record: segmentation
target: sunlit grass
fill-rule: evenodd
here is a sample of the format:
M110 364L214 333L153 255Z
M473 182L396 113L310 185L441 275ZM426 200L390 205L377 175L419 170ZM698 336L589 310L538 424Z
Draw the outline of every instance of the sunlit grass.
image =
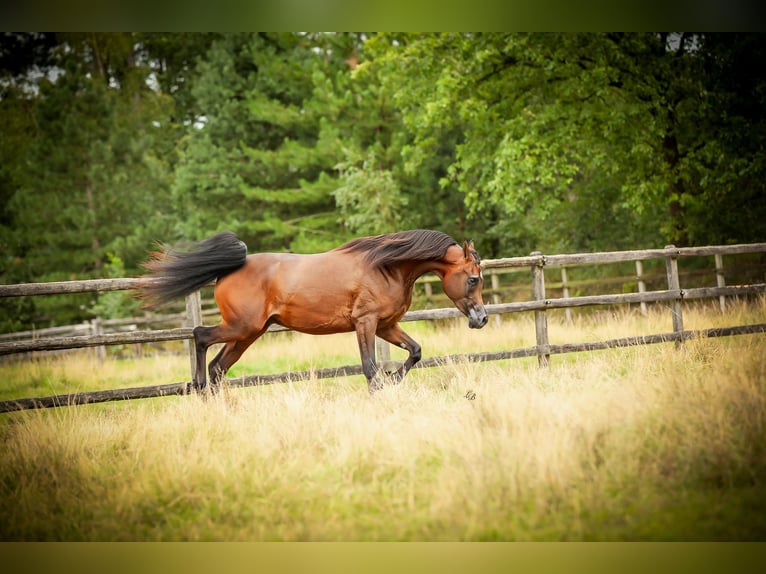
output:
M478 364L460 362L412 372L404 383L369 396L362 376L229 390L210 400L192 396L4 414L0 419L0 538L20 540L660 540L765 539L766 535L766 373L763 335L752 335L612 350L552 357L551 368L539 369L535 359ZM100 362L85 353L2 367L6 381L48 380L56 392L171 382L189 378L186 356ZM242 370L286 370L357 362L354 336L320 337L280 334L260 340L243 359ZM533 345L534 329L531 317L517 317L475 332L461 323L404 325L423 344L425 357ZM603 339L671 330L669 315L659 311L647 317L631 311L576 316L573 324L551 319L551 342ZM764 302L732 309L733 316L722 316L711 308L689 308L686 326L764 322Z

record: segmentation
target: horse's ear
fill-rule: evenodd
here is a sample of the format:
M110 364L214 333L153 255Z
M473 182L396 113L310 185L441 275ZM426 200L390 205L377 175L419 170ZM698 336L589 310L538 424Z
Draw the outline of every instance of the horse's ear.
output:
M463 246L464 258L468 260L472 258L471 252L475 250L473 240L469 240L471 241L464 241Z

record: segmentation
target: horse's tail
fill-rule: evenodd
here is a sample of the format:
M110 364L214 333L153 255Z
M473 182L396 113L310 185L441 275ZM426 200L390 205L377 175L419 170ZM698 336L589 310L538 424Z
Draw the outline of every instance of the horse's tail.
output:
M160 251L152 254L152 259L143 266L151 272L142 278L138 288L140 297L145 300L145 307L153 307L192 293L207 284L242 267L245 263L247 255L247 247L233 232L225 231L202 241L182 244L172 247L162 246Z

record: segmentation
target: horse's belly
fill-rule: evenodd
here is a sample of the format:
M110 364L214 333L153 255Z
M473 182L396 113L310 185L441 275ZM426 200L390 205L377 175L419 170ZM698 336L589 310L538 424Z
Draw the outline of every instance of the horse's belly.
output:
M331 334L355 331L354 326L350 319L346 317L329 317L325 315L319 316L311 314L306 314L302 316L299 314L291 314L285 317L278 315L273 317L273 322L296 331L314 335Z
M343 301L334 301L327 293L320 296L308 298L301 296L287 297L277 308L273 309L271 317L272 321L289 328L301 332L311 334L329 334L354 331L354 324L351 317L351 308Z

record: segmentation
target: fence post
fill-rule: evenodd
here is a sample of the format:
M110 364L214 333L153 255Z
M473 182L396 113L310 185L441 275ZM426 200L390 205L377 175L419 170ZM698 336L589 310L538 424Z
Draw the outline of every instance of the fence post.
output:
M568 281L567 271L566 267L562 266L561 269L561 278L563 291L562 294L564 298L569 298L570 296ZM566 307L565 310L566 320L568 324L572 324L572 316L570 307Z
M391 358L390 344L386 341L376 336L375 338L376 360L378 367L385 372L388 372L396 370L393 362Z
M716 275L717 287L721 288L726 286L725 280L723 262L723 256L719 253L714 254L716 271ZM719 299L719 303L721 312L724 313L726 307L725 296L720 294Z
M638 290L639 293L646 293L646 285L643 279L643 265L641 260L636 260L635 263L637 280ZM647 314L647 305L645 301L641 301L640 304L641 314L646 317Z
M680 283L678 269L678 257L671 254L666 259L666 263L668 286L668 290L673 290L680 291ZM675 333L681 333L684 329L683 325L682 302L683 293L681 292L679 298L672 301L672 311L673 329ZM669 245L665 246L665 250L675 250L675 245ZM676 344L681 344L684 340L679 340Z
M548 334L547 315L545 309L535 311L535 322L536 340L538 356L538 362L540 367L548 367L550 362L550 352ZM537 251L531 253L532 256L538 256L538 261L532 266L533 288L533 296L536 301L541 301L545 300L544 268L545 263L545 259L541 252Z
M98 317L91 320L91 331L93 336L99 336L103 334L103 329L102 320ZM95 348L95 355L98 360L103 360L106 356L106 346L99 346Z
M199 289L186 297L186 313L185 326L192 328L202 324L201 296ZM193 382L196 372L196 349L193 340L188 340L183 341L190 358L191 378Z

